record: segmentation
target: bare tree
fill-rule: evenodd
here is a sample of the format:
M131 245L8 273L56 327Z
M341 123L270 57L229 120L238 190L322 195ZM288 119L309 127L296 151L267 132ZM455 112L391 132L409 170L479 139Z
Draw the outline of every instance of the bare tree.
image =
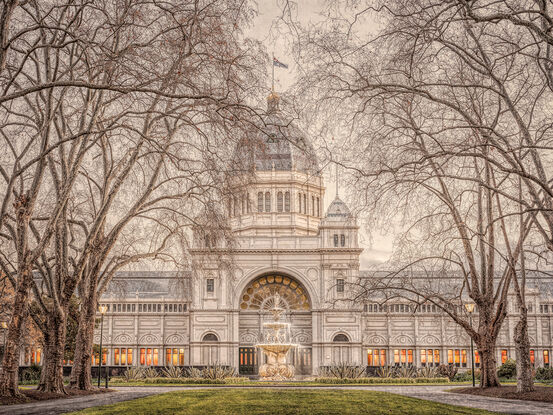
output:
M297 45L305 75L298 85L299 94L310 97L312 111L340 111L341 125L351 136L346 146L357 148L357 155L341 159L344 166L351 167L360 187L364 185L366 202L386 199L389 204L405 199L412 191L425 189L438 197L439 206L447 206L447 220L442 220L442 226L449 224L463 243L457 247L463 267L469 265L470 286L466 286L480 310L480 324L488 326L489 334L478 328L484 342L491 341L503 318L504 299L512 279L519 283L524 282L516 268L530 228L540 234L551 249L551 190L546 153L551 149L548 97L551 91L545 87L543 67L536 65L536 52L545 45L542 40L532 42L527 27L516 25L521 30L513 30L509 18L501 25L494 19L479 22L472 9L481 17L486 13L492 16L496 6L493 2L362 2L332 3L330 16L322 25L308 29L298 39ZM481 382L483 386L494 385L498 379L489 367ZM376 16L382 24L377 34L367 30L367 23ZM421 223L435 214L419 212L420 217L407 216L415 223ZM472 210L464 204L474 194ZM495 284L496 272L502 275L499 286ZM517 226L511 219L515 216L523 218ZM522 181L522 192L518 191L517 179ZM405 183L407 171L413 176ZM529 361L529 353L521 358Z
M212 148L206 135L209 126L219 125L210 131L227 136L255 113L249 105L258 93L259 63L264 56L257 43L242 39L240 29L252 17L253 9L249 3L219 2L117 2L113 3L53 1L16 3L2 11L3 61L1 105L3 122L0 131L11 152L2 155L3 196L0 229L2 248L0 266L16 288L8 337L9 353L5 353L0 381L0 395L18 395L17 380L18 346L21 340L22 323L28 314L31 287L45 318L38 321L45 335L44 373L40 386L42 390L64 392L61 371L68 305L76 285L82 293L93 293L90 301L82 306L90 321L82 321L82 331L89 330L93 322L98 290L102 291L115 271L133 261L158 255L175 235L182 233L183 221L176 219L180 200L203 194L211 184L204 182L201 173L217 167L214 156L209 165L189 167L210 158L198 159L198 136L204 140L204 154L211 155L228 148ZM138 218L150 222L159 239L151 240L151 245L132 253L118 248L117 242L131 221ZM77 348L88 356L91 344L77 339ZM33 278L33 270L40 274L40 286ZM83 195L93 198L90 206L83 202ZM52 179L52 185L45 186L46 174ZM99 175L91 169L100 165Z

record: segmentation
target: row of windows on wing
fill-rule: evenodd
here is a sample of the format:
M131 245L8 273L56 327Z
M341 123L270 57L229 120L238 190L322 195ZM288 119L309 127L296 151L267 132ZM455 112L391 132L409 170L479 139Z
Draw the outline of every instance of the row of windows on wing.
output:
M132 303L107 303L105 304L99 304L99 306L105 306L107 312L116 313L132 313L138 311L138 312L159 313L182 313L187 311L187 304L179 303L138 303L140 304Z
M185 348L165 348L165 360L160 359L160 350L162 354L164 349L143 347L138 349L128 348L102 348L102 365L131 366L135 360L134 351L136 350L138 362L139 366L158 366L162 365L169 366L185 366ZM214 343L218 342L218 337L212 333L207 333L201 340L205 343ZM99 355L98 351L93 352L95 365L99 365Z
M364 311L372 313L388 312L393 313L415 313L415 305L409 304L403 304L399 303L395 304L387 304L371 303L364 305ZM422 304L417 307L416 311L420 313L437 313L441 310L434 304Z
M280 191L276 193L276 206L273 202L273 198L272 193L268 191L264 192L261 191L257 193L257 212L275 212L280 213L293 211L299 213L308 214L312 216L321 217L321 202L319 196L313 195L309 196L305 193L298 193L297 201L297 205L292 208L291 201L291 195L290 191ZM241 214L251 213L251 208L248 194L244 194L242 198L236 197L230 198L228 209L231 216L237 216Z
M367 365L372 367L379 366L387 366L389 361L394 365L409 366L414 365L414 361L415 349L389 349L382 348L380 349L367 349ZM446 349L447 357L447 364L453 366L466 368L470 355L470 350L466 349ZM419 349L421 366L439 366L441 362L440 355L442 349ZM499 349L499 356L502 364L506 362L509 358L509 353L508 349ZM543 350L543 365L549 367L549 350ZM474 359L475 367L480 367L481 360L477 349L474 353ZM530 353L531 364L535 365L535 350L531 348ZM390 354L390 359L387 358Z

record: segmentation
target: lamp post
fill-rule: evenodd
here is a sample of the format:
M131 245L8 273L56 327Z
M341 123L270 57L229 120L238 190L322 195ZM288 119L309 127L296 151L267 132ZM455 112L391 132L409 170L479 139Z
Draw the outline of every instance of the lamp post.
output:
M2 358L2 360L5 354L6 346L6 334L7 326L8 328L7 322L3 321L0 322L0 327L2 328L3 336L3 341Z
M100 338L100 343L99 358L98 379L98 388L100 388L101 376L102 362L103 352L102 348L103 330L103 322L104 314L105 314L107 310L107 306L103 305L99 305L99 311L101 315L101 320L100 327L101 325Z
M474 348L473 339L471 335L471 355L472 377L472 384L474 388L475 386L475 374L474 353ZM467 303L466 302L465 307L469 315L469 321L471 328L472 326L472 314L476 305L473 303Z

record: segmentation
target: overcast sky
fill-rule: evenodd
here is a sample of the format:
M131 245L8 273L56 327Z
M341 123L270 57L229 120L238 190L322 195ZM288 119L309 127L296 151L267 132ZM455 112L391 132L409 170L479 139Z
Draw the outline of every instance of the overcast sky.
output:
M282 13L283 0L259 0L258 5L259 14L251 28L245 34L264 42L268 52L284 63L289 65L289 70L275 68L275 89L279 92L285 92L293 83L297 72L297 68L291 55L292 36L288 34L283 25L279 25L279 18ZM362 217L359 221L361 228L359 242L364 251L361 256L361 268L366 269L375 263L383 262L390 257L392 246L392 235L382 235L374 232L372 243L369 239L367 231L363 228ZM298 0L294 15L302 25L319 22L322 18L320 13L324 5L322 0ZM335 172L324 171L327 190L325 197L325 208L329 205L335 197L336 193L335 186ZM340 197L347 202L348 189L340 188ZM267 84L269 88L271 80L268 79ZM270 61L266 63L270 70Z

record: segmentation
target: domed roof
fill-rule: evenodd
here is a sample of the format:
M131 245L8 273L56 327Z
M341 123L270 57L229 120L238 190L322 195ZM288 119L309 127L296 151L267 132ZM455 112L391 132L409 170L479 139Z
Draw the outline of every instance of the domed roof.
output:
M352 215L347 205L340 199L338 195L336 197L330 205L327 210L326 217L330 220L336 220L338 221L350 219Z
M290 171L294 169L312 175L320 175L319 165L313 147L305 135L292 121L287 119L278 109L280 97L274 91L268 98L268 110L263 119L264 125L256 134L255 139L247 142L242 142L237 149L237 154L239 161L253 163L257 171Z

